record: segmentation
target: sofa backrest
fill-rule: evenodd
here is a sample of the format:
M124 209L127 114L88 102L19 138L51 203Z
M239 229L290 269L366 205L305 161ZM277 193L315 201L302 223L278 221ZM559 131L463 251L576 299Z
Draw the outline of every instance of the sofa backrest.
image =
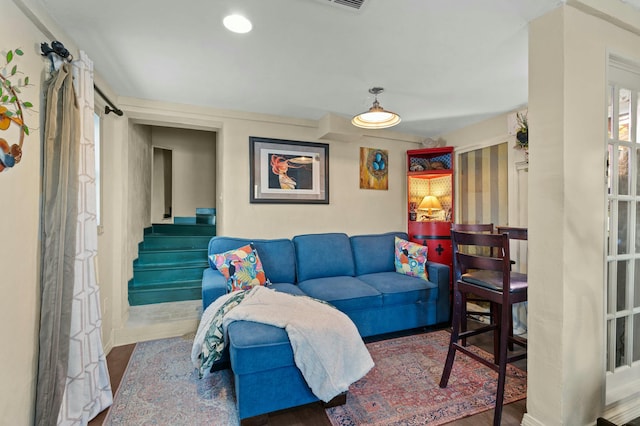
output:
M324 233L322 234L308 234L295 236L292 240L294 244L296 255L297 274L298 282L316 278L330 277L335 276L355 276L355 270L349 237L343 233Z
M242 247L250 243L253 243L264 269L266 277L273 283L295 283L296 271L295 253L292 241L288 239L251 239L220 236L215 236L210 240L208 248L208 256L209 264L212 269L217 269L209 256L221 253Z
M382 272L391 272L395 271L394 259L395 259L395 236L407 240L409 239L407 233L401 232L390 232L382 234L372 234L351 236L350 240L354 258L356 275L361 275Z

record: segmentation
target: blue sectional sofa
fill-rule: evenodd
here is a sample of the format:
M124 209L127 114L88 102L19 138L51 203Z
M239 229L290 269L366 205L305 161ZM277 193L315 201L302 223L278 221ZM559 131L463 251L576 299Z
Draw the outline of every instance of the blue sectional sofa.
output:
M276 239L264 240L216 236L211 239L208 249L209 255L225 252L253 243L272 287L278 291L309 296L329 302L350 317L362 337L367 337L448 322L450 313L449 296L449 267L444 265L427 261L428 281L395 272L394 240L396 236L406 240L407 233L391 233L351 236L341 233L333 233L298 235L291 239ZM274 411L318 401L309 388L294 362L293 353L287 334L284 329L248 321L235 321L228 326L228 356L219 361L219 365L231 365L234 376L236 399L240 418L244 424L246 420ZM226 292L226 280L210 261L210 267L203 272L202 297L204 308Z

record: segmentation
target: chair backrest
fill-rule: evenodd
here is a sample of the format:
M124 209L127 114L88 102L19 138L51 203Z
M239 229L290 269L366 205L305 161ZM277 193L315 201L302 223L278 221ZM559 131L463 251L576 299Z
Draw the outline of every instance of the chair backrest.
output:
M453 231L469 232L478 233L494 233L494 224L492 223L468 224L470 223L453 223L451 229ZM467 253L472 254L483 254L488 255L493 252L486 248L478 247L467 247L463 250Z
M510 239L523 240L528 240L528 228L501 226L496 227L497 233L507 233Z
M512 240L511 245L511 255L512 265L517 265L515 270L522 272L526 272L527 268L528 233L528 228L524 227L496 226L496 233L504 233L508 234L510 240Z
M527 301L527 274L512 272L511 267L509 236L507 233L497 234L487 234L452 231L452 241L454 261L454 271L455 277L454 290L474 294L478 296L506 306L516 302ZM461 252L459 248L461 245L478 249L485 248L496 254L490 256L486 256Z
M502 272L507 278L510 273L510 265L509 238L506 233L500 234L488 234L456 231L452 230L452 240L454 263L454 279L459 280L463 274L470 270L486 270ZM476 254L486 252L493 253L490 255L486 255ZM460 250L460 246L474 250Z
M483 232L494 233L494 223L476 224L472 224L452 223L452 230L466 232Z

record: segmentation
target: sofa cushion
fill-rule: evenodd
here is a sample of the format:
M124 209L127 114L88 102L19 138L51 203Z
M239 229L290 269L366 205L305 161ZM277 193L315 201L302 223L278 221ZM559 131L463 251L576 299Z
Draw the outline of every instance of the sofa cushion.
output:
M382 306L382 297L381 293L371 286L364 282L356 278L349 276L337 276L333 277L317 278L299 282L298 285L308 296L328 302L343 312L360 309L373 309Z
M249 244L239 248L227 251L222 253L212 254L209 257L213 262L218 270L224 275L227 281L227 291L232 292L242 290L248 290L259 285L265 285L267 282L260 258L252 244Z
M248 321L234 321L228 325L229 349L231 364L236 375L248 374L256 372L294 365L293 351L287 333L284 329L265 324Z
M426 265L427 261L427 247L396 237L395 238L395 266L396 272L403 274L428 280Z
M437 285L419 278L393 272L380 272L382 273L367 274L356 277L365 282L380 292L385 306L391 305L419 303L438 300L438 289Z
M260 257L266 277L273 283L295 283L296 270L295 259L295 253L293 243L288 239L270 239L272 240L239 238L233 237L217 236L210 239L208 250L209 254L225 252L232 249L236 249L252 242ZM210 261L210 265L214 270L217 267Z
M284 283L271 283L270 288L274 289L274 290L290 294L303 296L306 295L296 284Z
M355 276L379 272L390 272L395 271L394 259L395 237L398 237L407 240L409 236L403 232L391 232L383 234L375 234L351 236L350 239L355 265Z
M349 237L345 234L341 233L325 233L323 234L311 234L294 236L293 241L296 253L297 277L299 282L317 278L340 276L355 276L355 269Z

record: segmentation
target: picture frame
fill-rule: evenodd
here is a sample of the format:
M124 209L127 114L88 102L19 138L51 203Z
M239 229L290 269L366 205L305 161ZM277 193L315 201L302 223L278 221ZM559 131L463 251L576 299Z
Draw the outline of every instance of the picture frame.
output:
M249 140L250 194L250 203L317 204L329 204L329 144L276 139L250 136Z
M388 190L388 183L389 177L388 173L389 157L388 150L374 148L360 147L359 180L360 189Z

